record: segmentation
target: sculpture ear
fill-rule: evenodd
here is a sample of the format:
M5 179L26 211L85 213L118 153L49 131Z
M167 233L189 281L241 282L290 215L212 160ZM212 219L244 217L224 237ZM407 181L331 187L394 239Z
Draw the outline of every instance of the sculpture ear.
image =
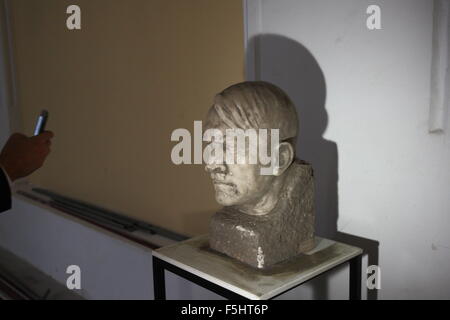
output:
M295 155L293 147L291 143L284 141L285 142L280 142L279 147L279 163L278 168L274 168L274 174L275 176L279 176L285 172L290 165L294 159L294 155Z

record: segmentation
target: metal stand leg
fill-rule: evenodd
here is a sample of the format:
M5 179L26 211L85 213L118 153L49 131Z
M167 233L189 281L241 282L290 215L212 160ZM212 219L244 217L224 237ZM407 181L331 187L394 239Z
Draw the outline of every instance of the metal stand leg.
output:
M350 267L350 282L349 280L350 290L349 299L352 300L361 300L361 285L362 267L361 263L362 259L362 255L358 255L358 256L353 258L349 261Z
M165 279L165 275L164 268L159 258L153 257L153 269L154 291L154 299L157 300L166 300Z

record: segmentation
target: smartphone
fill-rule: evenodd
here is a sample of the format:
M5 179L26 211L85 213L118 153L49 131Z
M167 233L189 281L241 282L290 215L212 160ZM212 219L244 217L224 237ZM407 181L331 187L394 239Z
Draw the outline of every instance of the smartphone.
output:
M48 119L48 111L46 110L42 110L37 120L35 128L34 133L35 136L40 134L41 133L45 130L46 123Z

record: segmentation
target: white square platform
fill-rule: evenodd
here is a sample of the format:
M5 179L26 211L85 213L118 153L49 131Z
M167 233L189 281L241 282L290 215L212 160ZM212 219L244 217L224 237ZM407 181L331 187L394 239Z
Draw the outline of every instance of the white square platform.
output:
M278 264L267 270L260 270L246 265L236 260L209 248L208 235L202 235L178 243L163 247L153 251L153 256L168 263L246 298L256 300L270 299L288 290L357 256L362 254L362 249L345 244L322 238L316 237L316 247L312 250L287 261Z

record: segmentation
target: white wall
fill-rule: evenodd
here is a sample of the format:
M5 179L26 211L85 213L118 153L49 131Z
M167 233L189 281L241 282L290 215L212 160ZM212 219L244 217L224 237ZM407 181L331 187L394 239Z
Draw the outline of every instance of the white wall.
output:
M450 298L450 192L450 127L442 134L429 134L428 129L433 2L428 0L339 0L248 0L248 78L271 81L285 89L297 105L300 117L300 140L297 151L300 157L310 161L315 169L317 184L317 228L319 234L343 238L367 248L381 267L382 280L378 298L384 299L415 298ZM381 6L382 30L367 30L366 25L366 9L371 3ZM337 293L330 287L329 297L333 298Z

